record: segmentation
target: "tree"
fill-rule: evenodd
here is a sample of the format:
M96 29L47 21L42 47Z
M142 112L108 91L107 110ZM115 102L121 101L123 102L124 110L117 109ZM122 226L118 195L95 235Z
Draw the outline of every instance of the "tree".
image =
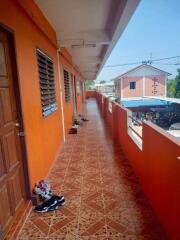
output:
M175 79L168 79L167 82L167 97L172 98L174 98L175 94L175 90L176 84Z
M180 98L180 69L177 69L177 74L175 78L176 79L169 79L167 82L167 97L174 98Z
M85 83L85 88L86 90L90 90L94 89L95 83L95 81L93 80L87 80Z
M180 98L180 69L177 69L178 74L177 74L175 79L176 83L175 90L175 98Z
M107 83L105 82L107 81L103 80L99 82L101 83L99 84L102 84Z

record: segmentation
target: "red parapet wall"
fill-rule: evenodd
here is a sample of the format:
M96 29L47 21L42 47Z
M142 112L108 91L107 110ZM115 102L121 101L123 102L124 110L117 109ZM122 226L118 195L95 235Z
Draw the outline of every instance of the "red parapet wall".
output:
M143 123L143 132L142 139L143 143L142 150L138 147L128 134L127 129L127 109L113 102L112 105L112 114L109 110L109 99L97 92L96 97L101 113L108 125L111 125L112 135L116 143L119 143L122 147L128 159L131 163L137 176L139 177L141 184L149 200L167 233L168 239L175 240L180 239L180 166L180 162L177 157L180 156L180 143L173 137L158 127L151 123Z
M167 133L162 133L164 132L153 124L149 123L144 124L143 131L143 164L144 174L143 179L144 185L146 189L147 195L150 199L153 206L159 216L167 231L169 238L175 240L180 239L180 174L180 162L177 157L180 156L180 144L177 143L170 138Z
M96 98L96 91L94 90L88 90L90 91L86 91L86 99L89 98Z

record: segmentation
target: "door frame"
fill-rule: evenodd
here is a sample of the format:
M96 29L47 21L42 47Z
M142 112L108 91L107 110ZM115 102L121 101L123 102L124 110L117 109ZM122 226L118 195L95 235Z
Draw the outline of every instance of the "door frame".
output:
M22 108L20 91L19 74L18 70L17 57L17 52L16 48L15 35L14 31L5 25L0 22L0 30L3 31L9 35L10 42L11 44L9 45L10 51L11 56L12 54L12 67L13 77L16 84L14 84L14 90L16 105L17 109L17 113L18 121L20 125L19 131L22 132L24 132L24 125L22 112ZM25 200L31 200L31 194L30 185L29 172L28 165L27 152L26 141L25 137L19 137L20 143L20 147L21 151L20 153L21 155L23 172L25 191Z

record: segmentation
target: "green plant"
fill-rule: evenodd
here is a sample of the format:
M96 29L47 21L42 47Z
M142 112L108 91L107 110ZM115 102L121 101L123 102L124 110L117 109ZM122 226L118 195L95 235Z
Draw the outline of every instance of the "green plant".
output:
M86 90L90 90L94 89L95 85L95 81L93 80L86 80L85 84L85 88Z

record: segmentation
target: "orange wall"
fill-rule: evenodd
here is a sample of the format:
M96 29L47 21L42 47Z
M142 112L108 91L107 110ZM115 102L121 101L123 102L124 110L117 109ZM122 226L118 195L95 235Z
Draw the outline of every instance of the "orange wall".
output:
M71 73L73 69L72 68L72 59L69 53L64 49L62 49L62 53L60 55L60 59L61 77L62 95L63 101L64 117L65 131L67 135L68 131L72 125L73 108L72 99L72 92L71 77ZM71 96L70 101L66 103L65 100L65 96L64 79L64 69L68 71L70 75L70 86Z
M33 14L44 24L48 31L49 37L46 36L35 23L24 11L24 9L15 1L7 0L1 2L0 13L0 23L13 30L15 36L16 54L18 67L20 91L25 132L25 137L27 148L29 170L31 187L38 180L45 177L49 169L62 142L62 120L60 108L60 103L57 62L55 34L34 4L35 10L32 9ZM54 68L56 88L56 97L58 106L58 110L46 118L42 118L41 108L39 84L38 72L36 54L36 47L40 48L51 57L54 63ZM25 4L26 2L30 3L31 1L19 1Z
M25 138L27 149L28 164L31 188L38 179L45 178L57 153L63 141L62 118L61 114L60 91L58 75L57 47L56 40L56 34L37 6L34 1L24 0L8 0L1 2L0 13L0 24L4 25L8 28L13 31L15 37L16 55L18 68L20 91L22 106L22 110L25 133ZM42 50L53 60L56 88L56 98L58 106L58 110L46 118L42 118L41 108L39 84L38 72L36 54L36 48L40 48ZM74 66L71 56L66 49L62 49L63 57L60 53L61 78L63 98L63 102L65 121L65 126L66 132L71 127L73 111L72 106L72 97L70 103L66 104L64 98L64 86L63 67L65 67L71 72L76 75L77 79L82 81L83 78L76 66ZM78 111L80 111L82 106L82 97L81 95L77 97Z
M127 110L113 102L112 121L109 120L107 111L108 101L106 97L102 104L102 95L97 94L97 100L100 109L107 122L112 124L111 128L114 139L121 145L128 159L131 163L136 173L139 178L145 192L156 213L164 227L167 233L168 239L175 240L180 239L180 223L179 219L180 213L180 165L177 156L180 156L180 143L163 130L151 123L143 123L143 148L141 151L127 133Z
M64 47L61 51L60 56L61 78L62 91L63 99L64 116L65 124L65 128L66 134L67 134L72 125L73 109L72 89L71 74L75 75L76 83L76 94L77 108L77 112L80 113L82 109L82 106L83 100L81 88L78 88L78 80L83 82L83 78L80 73L78 69L74 65L72 61L72 57L71 56L65 48ZM69 72L70 80L70 89L71 95L70 100L67 104L65 101L65 97L64 80L64 72L63 74L64 69L68 71Z

